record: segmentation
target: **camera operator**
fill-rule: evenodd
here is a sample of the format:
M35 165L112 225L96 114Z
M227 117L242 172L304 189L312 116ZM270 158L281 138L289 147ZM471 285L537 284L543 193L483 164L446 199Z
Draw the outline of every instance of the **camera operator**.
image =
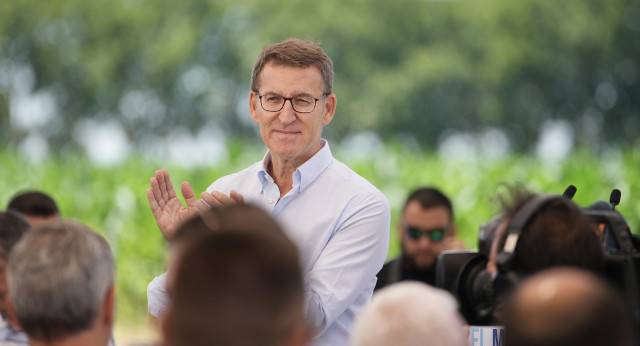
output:
M525 190L512 188L510 201L501 200L505 211L504 218L496 230L485 271L494 279L493 285L495 301L493 308L494 323L502 324L501 318L503 302L523 278L546 269L557 266L572 266L582 268L601 275L604 267L604 254L595 231L595 225L574 202L559 196L535 195Z
M507 319L502 315L511 308L510 301L514 290L519 290L520 284L533 275L560 266L584 270L609 282L623 297L637 330L640 325L640 253L628 226L614 208L619 202L619 191L614 189L611 200L611 208L607 210L582 209L571 201L572 194L554 195L537 195L517 187L508 187L510 194L500 200L504 210L503 214L481 225L478 234L478 251L444 252L439 256L437 265L436 286L447 290L454 294L458 300L462 314L471 326L472 342L483 340L483 331L490 333L488 342L500 340L507 332L501 327ZM611 237L614 246L610 246L607 237Z
M448 197L435 188L418 188L409 195L403 207L402 216L397 228L401 239L402 255L384 265L377 275L375 290L399 281L411 280L423 282L431 285L435 284L436 261L439 254L444 250L463 250L464 246L460 240L456 238L456 226L453 222L453 209L452 204Z
M550 267L562 265L571 265L585 268L599 273L603 267L603 258L604 254L595 231L594 224L575 203L558 196L537 210L529 219L519 236L514 253L515 265L518 271L524 274L531 274ZM493 275L497 273L496 260L499 252L503 250L508 236L508 226L515 216L528 203L543 196L519 189L512 189L510 202L502 201L505 218L496 231L486 270Z

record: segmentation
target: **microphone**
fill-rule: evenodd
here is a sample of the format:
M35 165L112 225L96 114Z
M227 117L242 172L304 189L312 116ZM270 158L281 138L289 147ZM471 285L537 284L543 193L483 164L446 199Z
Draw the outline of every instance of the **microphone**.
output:
M577 190L577 188L573 185L569 185L565 190L563 194L562 195L563 198L570 200L572 200L573 196L574 196Z
M615 208L620 202L621 197L621 193L620 190L616 189L613 189L610 195L609 202L611 205L611 210L615 210Z

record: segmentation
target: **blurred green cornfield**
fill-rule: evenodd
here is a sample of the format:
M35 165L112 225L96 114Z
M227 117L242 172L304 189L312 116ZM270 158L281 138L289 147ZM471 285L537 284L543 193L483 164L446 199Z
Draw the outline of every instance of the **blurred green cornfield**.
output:
M196 192L202 191L218 177L237 171L262 158L265 149L234 141L228 148L228 158L221 163L193 168L186 168L133 155L123 163L113 167L99 167L80 155L51 156L42 161L32 162L12 151L0 150L0 192L3 210L11 196L23 189L38 189L50 193L58 203L64 218L81 221L104 235L111 245L117 259L118 324L132 324L146 320L146 286L153 277L163 272L165 266L166 242L157 228L147 203L145 190L155 169L168 168L175 186L184 181L189 181ZM379 188L388 198L392 207L391 242L388 258L397 256L399 249L395 228L401 206L410 190L420 186L436 186L452 198L459 234L468 248L477 248L477 228L500 211L494 196L504 189L502 184L520 184L535 192L561 194L570 183L578 188L574 201L584 208L597 200L608 200L611 189L618 188L622 193L622 202L617 208L623 215L635 234L640 224L640 204L636 200L640 195L640 148L615 149L598 156L585 150L578 150L562 161L544 161L533 156L515 155L499 158L476 157L458 158L444 158L433 152L406 149L396 143L387 143L373 155L359 155L331 146L334 156L348 165Z

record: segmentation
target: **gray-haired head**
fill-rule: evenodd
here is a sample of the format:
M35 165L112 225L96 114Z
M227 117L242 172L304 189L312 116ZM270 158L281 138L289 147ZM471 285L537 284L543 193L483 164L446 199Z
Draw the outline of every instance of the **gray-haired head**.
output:
M265 47L260 54L254 64L251 82L251 90L257 92L260 86L260 82L261 72L267 64L271 63L277 66L305 68L313 66L317 68L322 75L323 85L323 91L326 95L332 93L334 75L333 64L331 60L317 42L309 41L293 38Z
M58 340L89 329L100 311L115 280L115 267L113 255L108 244L101 236L79 222L61 221L45 225L26 234L23 238L12 250L7 272L9 295L19 321L30 338L46 341Z
M401 346L424 345L434 345L467 346L468 342L464 332L464 320L458 312L457 302L453 296L445 291L417 281L405 281L385 287L374 294L370 304L363 309L355 322L352 346L379 346L394 345Z

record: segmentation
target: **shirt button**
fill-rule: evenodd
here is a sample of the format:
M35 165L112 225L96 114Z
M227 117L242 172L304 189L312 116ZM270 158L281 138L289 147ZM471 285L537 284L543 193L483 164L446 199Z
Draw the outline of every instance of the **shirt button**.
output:
M269 199L268 202L269 204L273 204L273 200L271 199Z

